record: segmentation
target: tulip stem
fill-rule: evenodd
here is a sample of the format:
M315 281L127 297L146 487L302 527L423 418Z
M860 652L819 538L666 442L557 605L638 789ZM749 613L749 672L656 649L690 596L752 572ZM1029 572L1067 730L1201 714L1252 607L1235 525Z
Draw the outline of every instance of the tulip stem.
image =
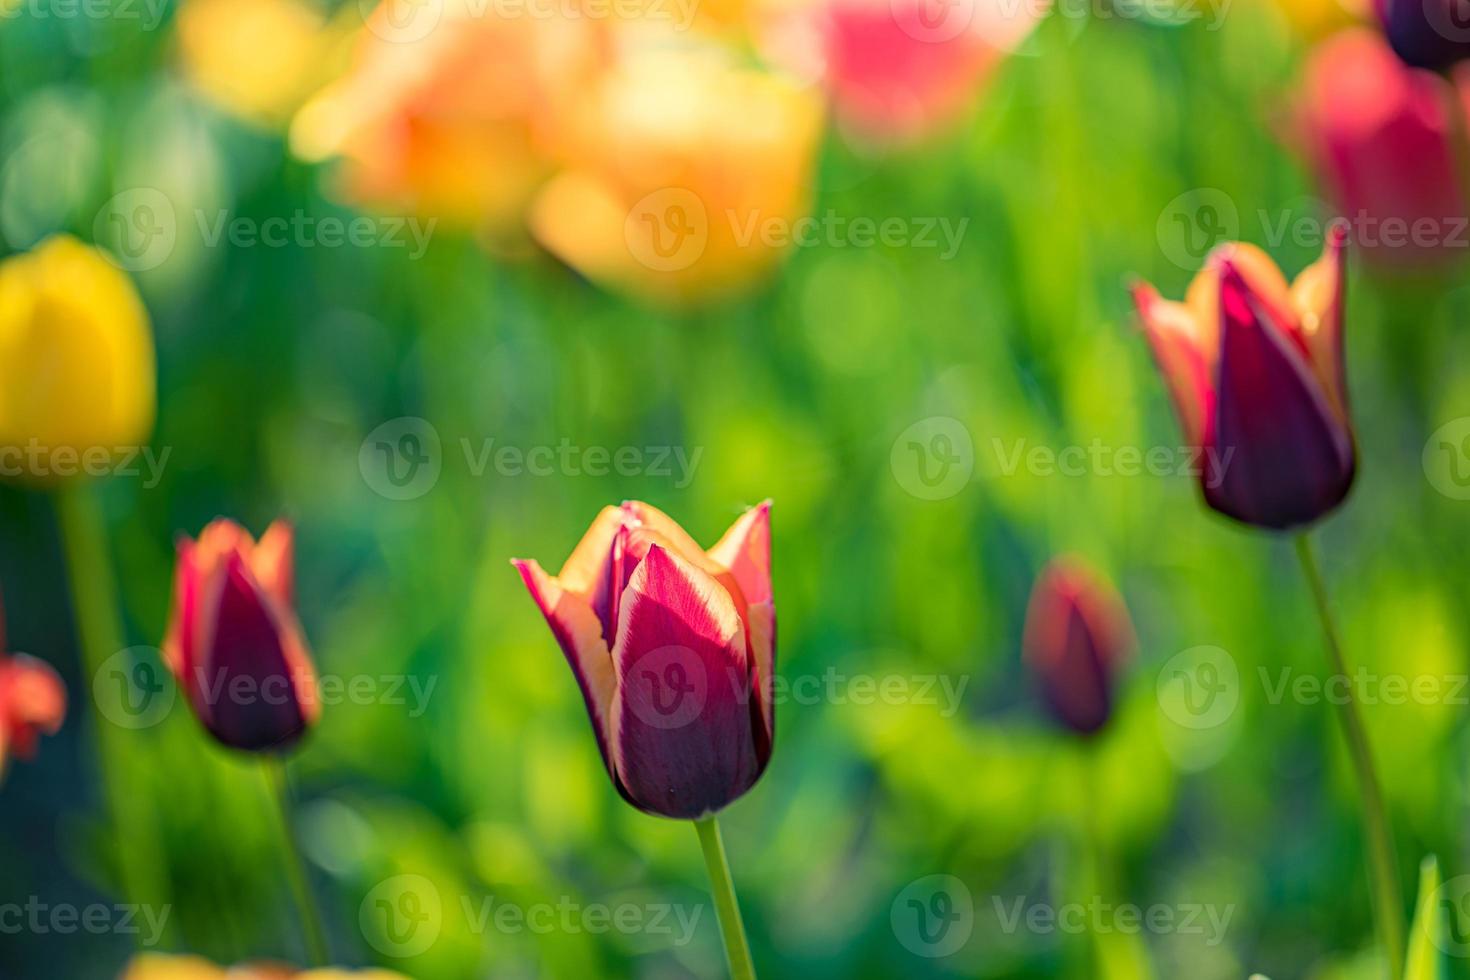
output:
M754 980L755 974L749 947L717 818L712 815L694 822L702 849L714 899L730 973L732 980Z
M303 935L309 957L314 967L323 968L329 965L328 945L320 914L310 888L303 859L292 828L289 784L284 759L267 756L262 759L262 768L282 842L287 879L300 915Z
M54 502L70 587L84 676L88 685L100 681L108 659L124 649L115 576L109 559L105 521L91 484L76 481L55 491ZM128 752L118 730L103 713L101 700L91 697L94 734L115 852L118 890L126 903L166 901L161 882L164 866L158 840L150 820L148 795L126 779Z
M1400 980L1405 966L1405 946L1402 899L1396 854L1390 824L1360 710L1352 695L1351 684L1346 684L1346 697L1338 699L1342 724L1357 778L1364 815L1369 861L1373 884L1373 903L1378 922L1379 938L1388 962L1388 977ZM1347 680L1349 674L1318 562L1309 536L1304 532L1296 538L1298 556L1312 592L1324 633L1332 670Z

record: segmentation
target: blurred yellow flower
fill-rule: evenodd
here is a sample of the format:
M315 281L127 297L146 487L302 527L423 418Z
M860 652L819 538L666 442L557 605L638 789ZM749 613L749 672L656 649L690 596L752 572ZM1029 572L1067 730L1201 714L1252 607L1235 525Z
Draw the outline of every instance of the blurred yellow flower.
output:
M1299 38L1309 42L1319 40L1338 30L1363 21L1369 14L1371 6L1368 0L1255 0L1275 9Z
M820 94L785 77L739 65L732 54L715 43L641 31L623 31L614 64L579 103L563 144L566 166L539 194L531 214L532 233L543 246L589 278L609 287L668 302L683 303L730 294L751 285L768 273L791 246L815 230L808 217L810 175L822 130L823 111Z
M369 16L347 74L307 103L291 125L292 150L308 160L342 157L342 190L349 199L370 207L438 218L453 226L504 235L521 232L526 204L549 172L548 152L563 114L601 61L603 19L567 16L560 9L570 0L521 0L505 7L476 0L447 0L426 4L412 0L385 0Z
M41 483L103 468L115 451L137 446L148 439L155 413L155 358L149 318L131 280L100 251L67 236L56 236L31 251L0 262L0 475Z
M184 77L208 99L235 116L268 126L282 124L343 65L353 26L349 14L329 22L317 8L300 0L185 0L176 16L179 50Z
M323 969L300 972L287 966L266 964L245 965L224 969L200 957L153 954L143 954L134 958L118 980L407 980L402 974L383 970L350 971L333 969Z

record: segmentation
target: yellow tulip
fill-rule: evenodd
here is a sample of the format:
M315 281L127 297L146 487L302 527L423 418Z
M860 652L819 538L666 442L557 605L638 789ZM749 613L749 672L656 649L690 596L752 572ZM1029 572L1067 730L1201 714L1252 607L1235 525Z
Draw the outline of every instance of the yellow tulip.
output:
M615 63L586 94L564 142L565 167L540 193L530 215L533 234L543 246L589 278L611 288L662 301L685 304L738 292L765 277L800 235L808 209L810 176L821 132L823 112L819 93L783 76L740 65L724 47L698 38L626 31Z
M116 451L144 443L153 427L155 408L155 358L149 318L131 280L100 251L65 235L45 241L34 250L0 262L0 475L42 484L103 469Z
M343 15L329 22L316 7L297 0L187 0L177 14L178 43L184 77L207 99L239 118L266 125L284 124L309 96L329 81L345 58L345 46L351 35L351 18Z

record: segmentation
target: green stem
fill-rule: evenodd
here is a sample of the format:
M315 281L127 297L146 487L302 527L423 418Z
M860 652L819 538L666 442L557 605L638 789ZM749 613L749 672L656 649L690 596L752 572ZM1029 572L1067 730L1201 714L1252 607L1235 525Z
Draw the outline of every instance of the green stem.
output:
M1349 682L1343 686L1348 695L1339 700L1343 729L1357 777L1364 814L1369 863L1373 885L1373 902L1378 924L1379 937L1388 961L1388 975L1394 980L1402 978L1405 962L1405 943L1402 899L1396 854L1388 815L1378 781L1364 724ZM1332 670L1347 679L1349 674L1321 572L1308 534L1303 533L1296 538L1298 556L1311 589L1324 632Z
M312 965L321 969L329 965L328 945L320 914L312 894L305 870L305 865L292 830L290 812L290 793L284 760L270 755L262 758L262 770L282 843L287 879L300 915L304 940Z
M92 485L77 481L59 488L54 498L85 679L96 680L109 658L124 649L123 630L119 616L116 582L108 552L105 522ZM89 697L108 815L114 840L118 888L124 901L138 905L166 898L162 880L163 860L152 822L148 796L126 778L128 752L121 739L123 733L106 718L97 699Z
M754 980L755 975L750 952L717 819L713 815L694 822L705 860L732 980Z

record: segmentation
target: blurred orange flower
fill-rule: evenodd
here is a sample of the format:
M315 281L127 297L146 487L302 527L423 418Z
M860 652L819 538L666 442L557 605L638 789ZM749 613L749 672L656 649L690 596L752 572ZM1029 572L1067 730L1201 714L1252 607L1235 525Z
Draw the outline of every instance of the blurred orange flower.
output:
M1050 7L1050 0L830 0L804 0L776 11L766 32L768 50L776 60L807 76L823 79L839 119L852 134L865 141L882 144L908 142L930 136L956 121L970 106L1008 53L1021 43Z
M274 964L248 964L226 969L218 966L201 957L143 954L133 958L118 980L407 980L401 974L384 970L351 971L334 969L323 969L300 971L287 966Z
M583 274L605 286L673 304L725 296L756 283L773 268L790 245L798 221L807 215L811 172L822 128L821 100L814 91L786 77L741 65L730 51L707 39L636 29L619 31L615 65L582 97L569 124L564 145L567 166L539 194L530 217L533 234L541 244Z
M345 59L345 48L352 34L355 5L347 5L348 14L329 22L316 6L297 0L185 0L177 15L178 42L183 75L199 92L222 109L248 121L266 125L283 125L310 95L328 81Z
M519 231L529 199L550 172L549 149L559 122L601 59L601 21L559 13L566 0L522 0L513 11L474 0L450 0L426 4L412 0L384 0L368 18L347 73L312 99L295 118L290 132L293 150L310 161L340 156L343 194L371 208L438 218L452 226L504 236Z

